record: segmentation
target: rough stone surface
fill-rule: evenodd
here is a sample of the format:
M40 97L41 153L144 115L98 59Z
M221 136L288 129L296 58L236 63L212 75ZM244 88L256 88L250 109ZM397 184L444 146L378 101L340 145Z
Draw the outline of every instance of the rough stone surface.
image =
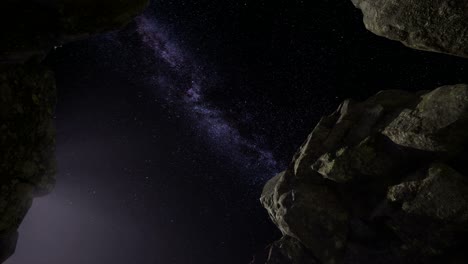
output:
M275 177L271 183L267 185L262 195L261 201L267 209L272 219L284 235L296 238L302 242L307 248L314 249L315 256L322 261L328 261L331 263L342 256L347 233L347 222L348 214L342 206L338 199L325 183L323 185L315 184L307 184L307 182L298 181L293 183L287 182L290 177L286 172ZM315 239L319 237L324 239Z
M322 119L296 154L288 169L275 177L266 184L260 200L284 236L296 239L303 247L303 251L311 254L320 263L441 263L466 263L468 259L461 250L468 245L468 150L468 85L443 86L430 92L411 93L400 91L383 91L363 102L345 101L336 112ZM297 250L283 247L280 256L297 256ZM271 256L268 263L280 263ZM283 263L302 263L297 260ZM284 238L277 243L284 244Z
M453 245L455 236L461 236L466 235L468 224L468 178L462 175L446 164L432 164L426 172L422 174L422 177L405 181L400 184L390 187L386 198L393 203L396 209L393 213L388 214L391 219L388 224L403 243L403 247L408 251L422 252L426 255L430 256L443 254L443 252L450 249Z
M468 1L464 0L352 0L355 6L362 10L364 17L364 23L367 29L376 34L394 40L400 41L407 46L417 49L445 53L468 58Z
M393 142L403 146L426 151L438 151L451 152L457 155L457 150L462 151L460 147L465 145L467 138L459 135L468 132L468 92L465 85L456 85L449 87L443 87L431 93L426 94L421 102L413 109L406 109L400 113L398 117L392 121L390 125L385 128L383 134L389 137Z
M318 264L317 260L307 250L296 238L285 236L279 240L273 243L265 249L265 251L258 254L250 264Z
M34 197L45 195L51 191L55 182L55 167L54 160L55 134L53 126L53 118L55 103L55 81L53 73L41 65L41 61L54 46L108 30L120 28L127 23L148 4L148 0L124 0L120 1L108 0L97 1L91 0L34 0L28 1L6 0L0 4L0 173L0 264L14 253L18 236L16 231L30 207Z

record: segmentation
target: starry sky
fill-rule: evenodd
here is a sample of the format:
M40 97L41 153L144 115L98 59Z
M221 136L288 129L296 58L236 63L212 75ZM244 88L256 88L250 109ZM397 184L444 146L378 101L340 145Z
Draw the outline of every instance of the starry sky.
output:
M257 201L263 184L287 165L295 151L323 114L331 113L344 98L363 99L383 89L425 90L448 84L467 82L468 63L462 59L407 49L398 43L372 35L362 25L360 12L348 1L339 0L301 1L213 1L170 1L154 0L147 11L124 29L60 47L52 52L46 62L56 73L59 96L56 114L58 178L56 189L51 195L36 199L21 228L17 252L6 264L128 264L231 264L248 263L252 256L280 236Z

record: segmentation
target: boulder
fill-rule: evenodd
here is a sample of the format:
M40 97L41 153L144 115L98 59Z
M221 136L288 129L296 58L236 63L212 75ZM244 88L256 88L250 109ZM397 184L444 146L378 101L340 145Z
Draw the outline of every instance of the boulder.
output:
M459 84L416 93L398 91L383 91L363 102L345 101L335 112L321 120L294 157L288 169L272 179L266 184L261 197L261 202L284 236L294 238L320 263L438 263L443 260L449 263L465 263L468 259L458 254L466 244L468 233L468 190L467 186L468 176L467 152L468 144L468 85Z
M413 109L406 109L386 127L383 133L394 142L399 145L425 151L433 151L448 152L456 154L460 151L463 151L462 146L466 145L467 138L463 136L468 130L468 91L466 85L454 85L452 86L445 86L423 96L421 102Z
M376 34L394 40L400 41L407 46L415 49L445 53L468 58L468 1L464 0L352 0L355 6L362 10L364 17L364 23L367 29Z
M330 263L334 263L343 257L344 249L344 245L347 237L348 225L347 227L348 214L340 203L338 198L329 187L325 183L321 185L315 184L309 184L300 180L293 182L287 182L291 176L284 172L275 177L266 186L262 194L261 200L264 206L268 211L272 220L284 235L298 239L305 247L312 251L317 258L323 262Z
M284 236L279 240L273 243L265 249L265 251L258 254L250 264L314 264L318 263L317 261L297 239L288 236Z
M388 224L401 241L406 254L416 255L420 253L428 257L438 256L454 248L462 248L468 246L466 235L468 224L468 178L464 176L446 164L438 163L431 165L421 176L414 179L408 179L397 185L389 187L387 198L391 203L392 211L385 213L391 219Z

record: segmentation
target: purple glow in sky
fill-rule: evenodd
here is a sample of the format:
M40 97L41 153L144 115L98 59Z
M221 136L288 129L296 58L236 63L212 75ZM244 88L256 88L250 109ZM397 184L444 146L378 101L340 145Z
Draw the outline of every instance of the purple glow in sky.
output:
M215 147L219 154L228 157L234 162L247 169L259 169L265 173L257 179L253 179L253 182L264 181L280 171L280 164L276 161L272 152L255 140L248 139L242 135L232 122L227 121L223 112L210 104L204 95L204 90L210 80L211 72L203 72L203 70L190 55L180 49L176 43L170 39L170 34L153 18L144 15L136 19L138 32L143 42L152 52L152 56L159 61L167 65L171 70L171 74L166 76L158 74L151 78L153 88L156 94L161 94L165 101L176 107L183 109L190 118L192 123L198 129L200 136L209 139L211 145Z
M135 257L127 253L141 251L137 245L144 243L143 235L138 235L138 231L130 230L132 226L124 220L122 215L114 216L99 212L91 201L84 201L77 198L72 201L64 198L71 196L56 192L48 196L34 200L34 205L26 217L19 230L20 236L16 253L5 264L26 264L30 263L41 264L59 263L76 264L88 263L92 264L105 263L133 263ZM108 243L113 240L120 243Z
M221 263L217 261L205 261L217 259L232 250L238 256L237 244L243 246L254 228L249 222L245 228L241 211L252 209L241 200L247 197L238 191L220 188L224 186L231 188L230 178L224 176L222 184L212 180L219 175L239 175L230 168L239 168L246 175L256 175L255 177L233 178L235 182L257 187L280 170L272 152L265 147L260 138L250 139L241 134L237 126L246 120L241 112L239 120L226 119L226 112L212 105L206 97L207 89L213 89L215 74L201 66L170 37L169 31L148 16L137 17L137 31L144 45L127 47L126 53L135 48L145 52L138 60L154 62L156 68L136 67L135 71L145 72L143 78L151 89L150 96L141 98L132 82L126 83L127 76L100 72L100 63L94 63L95 56L89 55L95 67L90 70L73 67L59 69L68 87L62 87L62 96L59 101L57 142L58 182L53 194L36 200L20 229L20 236L16 253L6 264L122 264L126 263L155 264ZM189 133L190 139L185 138L185 134L175 130L179 128L168 121L167 111L185 117L198 138ZM120 44L114 33L95 39L107 52L106 45ZM212 156L223 158L220 163L212 166L198 166L198 160L212 162ZM138 104L142 101L150 102L153 107L148 109ZM206 146L213 150L197 152L197 146ZM198 159L188 157L191 153L202 157L206 154L210 158ZM113 69L126 62L111 60ZM109 51L112 56L121 51L115 47ZM106 52L101 51L103 55L96 60L102 62ZM177 153L179 148L184 148L186 153ZM234 214L231 209L242 204ZM152 94L158 99L155 104ZM238 198L230 194L235 191Z

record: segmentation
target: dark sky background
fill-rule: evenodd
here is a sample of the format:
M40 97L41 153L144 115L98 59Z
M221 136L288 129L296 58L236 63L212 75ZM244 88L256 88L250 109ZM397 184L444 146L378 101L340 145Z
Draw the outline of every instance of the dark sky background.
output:
M372 35L363 28L361 13L347 0L289 1L169 1L155 0L146 13L122 30L57 48L45 62L56 72L59 92L59 101L56 114L57 138L58 181L56 189L51 195L36 199L20 230L20 238L16 254L6 264L129 264L233 264L248 263L252 255L280 236L257 201L263 184L276 173L281 171L322 115L331 113L344 98L363 99L383 89L423 90L468 81L468 62L458 58L408 49L398 43Z

